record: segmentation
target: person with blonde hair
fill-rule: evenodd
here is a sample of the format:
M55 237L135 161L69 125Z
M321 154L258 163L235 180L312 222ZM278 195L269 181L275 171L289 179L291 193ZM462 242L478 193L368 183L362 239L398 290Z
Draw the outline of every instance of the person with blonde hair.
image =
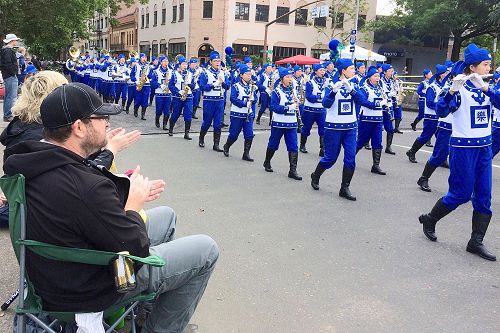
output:
M20 95L12 108L14 118L0 135L0 142L7 148L24 141L32 140L39 141L43 139L43 127L40 115L40 106L45 97L58 87L68 83L67 79L60 73L53 71L41 71L28 78L22 86ZM140 132L136 130L126 133L125 129L121 128L117 128L110 130L107 134L108 144L97 154L91 157L97 164L102 165L109 169L116 154L138 140L140 136Z

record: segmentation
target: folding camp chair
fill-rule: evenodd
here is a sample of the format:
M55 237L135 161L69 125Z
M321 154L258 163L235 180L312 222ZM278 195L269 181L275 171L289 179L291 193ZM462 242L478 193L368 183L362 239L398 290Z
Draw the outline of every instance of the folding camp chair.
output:
M20 268L18 305L16 309L17 323L17 333L25 333L26 317L30 318L49 333L56 333L53 328L60 322L74 322L75 312L62 312L44 311L43 306L43 301L36 293L33 285L25 270L26 249L30 250L39 255L52 260L95 265L108 265L119 256L116 253L83 249L62 247L26 239L26 230L27 226L26 215L27 209L25 191L25 177L20 174L11 177L3 176L0 180L0 186L6 196L9 203L9 228L11 240ZM131 332L135 333L135 318L134 311L140 302L153 300L156 296L152 287L152 273L153 267L161 267L166 264L163 259L157 256L151 256L144 258L127 255L126 256L134 261L147 265L149 270L149 286L147 291L119 302L108 309L104 311L103 319L117 313L120 309L125 308L125 312L110 325L103 323L107 333L116 332L115 327L121 323L127 315L131 314ZM52 323L46 324L36 316L42 313L46 314L55 319ZM24 286L26 281L27 287L27 296Z

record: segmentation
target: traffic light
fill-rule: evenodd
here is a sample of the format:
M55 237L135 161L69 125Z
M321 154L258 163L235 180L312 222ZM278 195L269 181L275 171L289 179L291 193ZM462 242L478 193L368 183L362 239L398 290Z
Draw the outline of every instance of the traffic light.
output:
M330 6L329 9L329 17L333 19L334 19L335 15L335 11L334 6Z

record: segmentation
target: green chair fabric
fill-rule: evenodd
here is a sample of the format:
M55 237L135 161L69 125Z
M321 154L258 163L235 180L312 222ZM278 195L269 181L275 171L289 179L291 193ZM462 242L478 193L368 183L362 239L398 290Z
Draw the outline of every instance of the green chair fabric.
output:
M24 246L29 250L39 255L53 260L95 265L108 265L119 256L115 253L94 250L63 247L44 243L33 240L22 239L21 234L22 224L29 224L26 220L27 205L25 193L25 177L20 174L12 176L4 176L0 178L0 187L3 191L9 203L9 229L11 242L17 258L20 263L20 247ZM46 313L53 317L66 322L74 321L75 312L52 312L44 310L42 299L37 295L27 273L25 277L28 287L28 295L22 308L18 306L16 310L17 314L33 314ZM108 317L116 312L121 308L139 301L139 302L152 300L156 297L155 293L145 292L124 300L104 311L104 317ZM163 259L157 256L150 256L146 258L142 258L130 255L125 256L137 262L154 267L161 267L166 264ZM19 268L24 270L24 266Z

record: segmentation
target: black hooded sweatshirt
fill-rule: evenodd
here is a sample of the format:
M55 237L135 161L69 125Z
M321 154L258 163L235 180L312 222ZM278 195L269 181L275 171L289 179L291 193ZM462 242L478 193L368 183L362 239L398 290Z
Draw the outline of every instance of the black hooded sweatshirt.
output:
M61 246L115 252L128 251L133 255L144 257L149 255L149 241L145 225L138 213L134 211L125 211L124 206L128 196L129 179L116 176L104 170L100 170L80 156L64 148L45 142L26 141L13 146L5 151L7 159L4 165L5 175L23 174L26 178L27 216L27 239L35 240ZM104 310L117 301L120 296L116 291L113 273L109 266L99 266L56 261L41 257L28 250L26 264L27 272L38 294L42 298L44 309L55 311L95 312Z

